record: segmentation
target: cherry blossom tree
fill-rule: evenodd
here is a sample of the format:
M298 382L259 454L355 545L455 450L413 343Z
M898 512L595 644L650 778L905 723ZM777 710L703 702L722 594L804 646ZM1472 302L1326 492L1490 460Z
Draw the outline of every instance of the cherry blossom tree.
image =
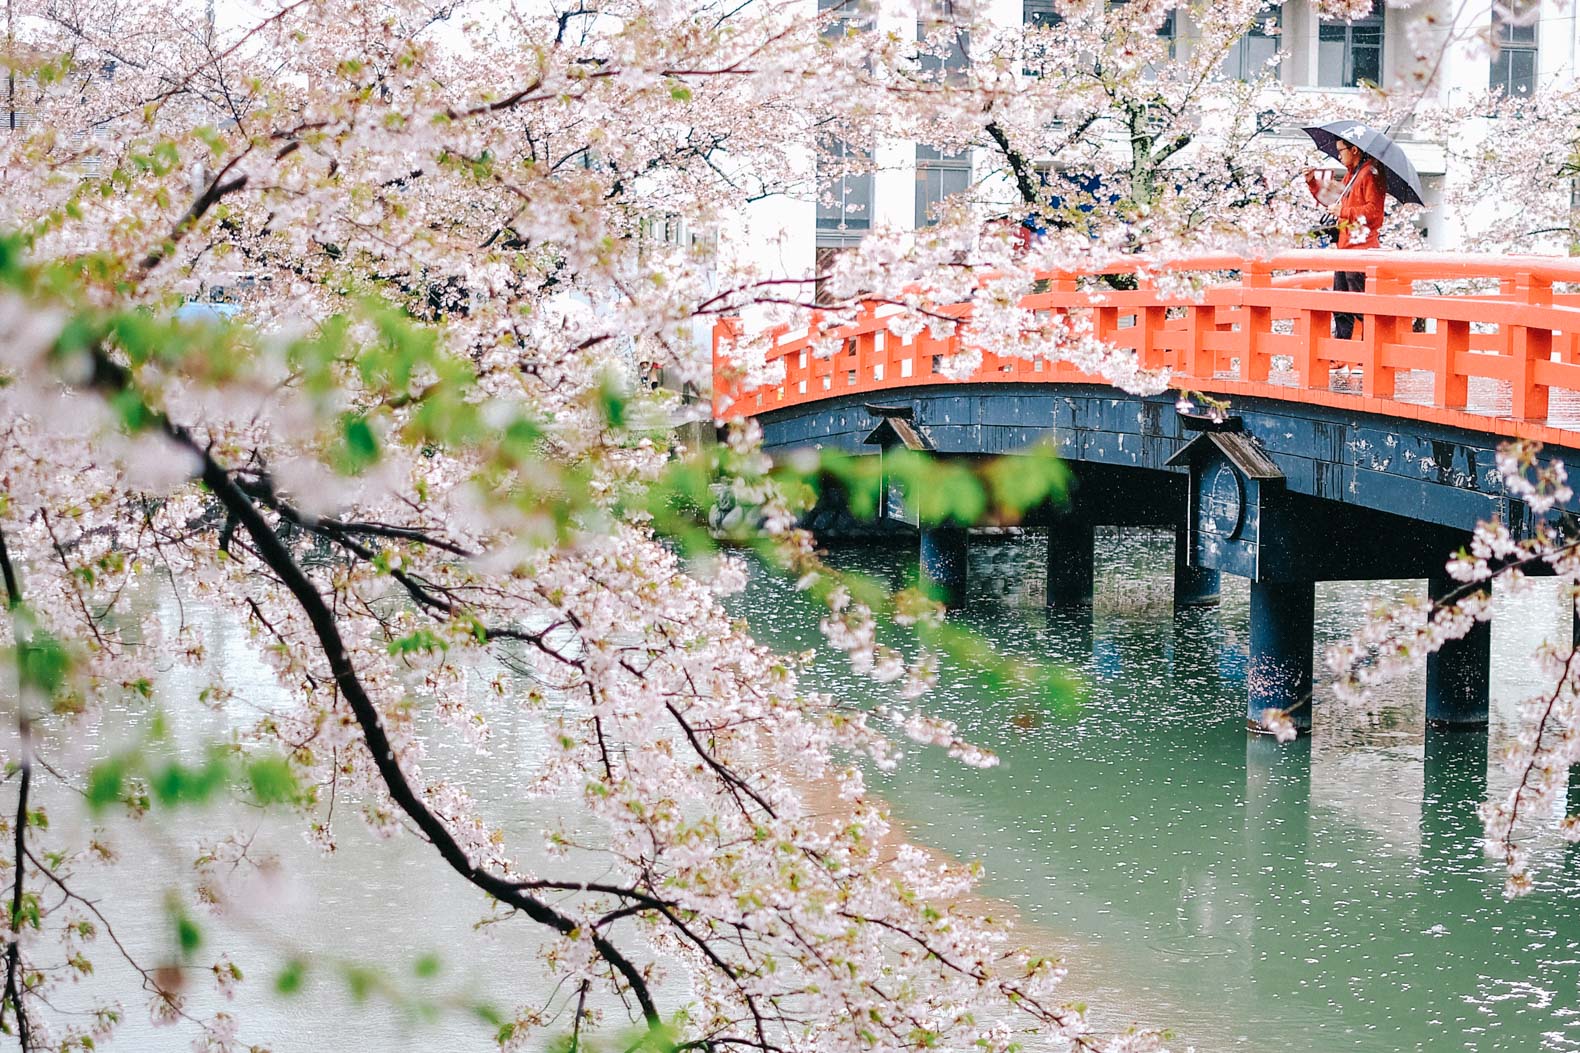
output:
M1155 1034L1098 1035L1057 993L1065 966L960 905L976 874L903 844L863 785L862 764L897 764L902 739L992 763L920 703L940 659L969 648L922 594L874 595L823 566L796 518L816 470L768 464L749 426L703 454L676 444L677 397L632 386L631 362L659 362L679 386L709 387L714 322L747 311L806 323L820 282L836 320L863 298L899 304L896 329L954 326L935 305L970 301L974 341L1000 353L1071 357L1137 391L1167 384L1077 328L1049 328L1017 305L1035 275L1138 251L1152 258L1284 240L1307 223L1286 146L1263 146L1264 96L1218 71L1224 53L1267 9L1249 2L1069 4L1060 26L1009 31L953 6L920 42L802 2L393 3L299 0L205 9L177 0L9 0L5 51L14 129L0 138L0 557L8 608L7 933L0 1025L27 1049L98 1048L133 1009L190 1030L199 1049L244 1049L245 1023L190 1008L195 976L234 987L241 965L201 959L193 904L178 905L176 960L142 962L114 938L115 905L84 896L78 876L117 865L108 848L51 832L50 809L118 810L169 823L168 805L223 793L296 814L324 852L334 852L350 803L375 833L422 839L492 925L518 928L562 981L558 1003L513 1006L493 1019L492 1036L505 1049L541 1044L557 1009L573 1043L604 1020L592 1003L624 1004L646 1042L687 1049L1011 1048L1024 1041L1145 1050ZM879 230L825 273L768 268L728 238L755 201L825 193L807 159L817 141L859 131L992 155L990 171L924 233ZM199 699L157 699L172 712L231 694L195 623L166 624L131 603L138 588L172 588L244 623L291 701L187 766L135 752L72 767L45 747L90 724L106 704L153 695L155 658L176 655L206 677ZM801 682L799 660L764 649L719 604L744 582L743 556L700 527L713 484L751 511L727 540L793 577L823 608L826 641L895 694L878 712L855 711ZM531 716L549 729L548 758L523 783L577 800L602 833L595 847L545 830L545 848L505 838L431 739L486 742L492 726ZM1037 170L1046 161L1096 178L1079 222L1024 251L999 216L1060 212ZM83 1019L55 1013L51 995L100 956L126 954L143 983ZM1023 509L1057 482L960 470L942 490ZM198 850L204 903L221 911L249 852L237 837ZM1172 60L1156 32L1170 13L1195 27L1190 56ZM222 290L240 317L192 321L184 302ZM682 964L690 991L683 1005L660 996L660 958ZM838 787L839 821L817 816L803 791L817 782ZM972 63L959 73L923 60L963 41ZM899 650L877 642L880 616L912 632ZM610 862L595 878L573 862L588 847ZM859 490L861 467L831 465Z

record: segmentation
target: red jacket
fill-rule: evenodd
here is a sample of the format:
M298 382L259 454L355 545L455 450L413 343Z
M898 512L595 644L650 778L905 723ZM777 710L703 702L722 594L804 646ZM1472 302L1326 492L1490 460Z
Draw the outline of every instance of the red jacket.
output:
M1347 171L1341 183L1325 173L1307 174L1308 187L1319 202L1331 208L1337 219L1339 230L1338 247L1358 249L1380 247L1379 233L1384 217L1386 182L1380 167L1374 161L1366 159L1359 174L1353 169Z

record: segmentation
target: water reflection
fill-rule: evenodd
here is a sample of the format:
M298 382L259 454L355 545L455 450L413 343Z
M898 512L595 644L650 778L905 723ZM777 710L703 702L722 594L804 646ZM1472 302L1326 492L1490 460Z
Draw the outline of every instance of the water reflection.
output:
M542 964L543 930L529 923L473 928L492 911L488 898L460 883L429 846L412 836L376 839L357 815L361 802L342 795L336 805L337 849L328 856L304 839L302 818L220 800L203 809L157 810L143 823L112 815L95 819L65 808L51 817L68 844L94 838L122 855L120 866L81 870L78 890L101 901L118 938L143 965L173 960L173 931L164 904L172 890L190 895L197 878L192 863L197 844L237 833L249 839L252 859L279 861L272 875L245 882L224 913L198 915L205 939L197 960L205 966L225 951L247 974L231 1001L219 996L201 968L187 990L189 1010L199 1017L226 1011L241 1021L241 1039L280 1052L365 1048L383 1051L484 1050L497 1048L495 1029L476 1012L481 1004L505 1013L545 1000L559 981ZM206 675L174 662L158 677L151 704L129 699L110 705L101 720L45 745L46 754L80 764L132 747L154 706L182 715L172 723L172 751L190 761L263 713L288 704L244 625L226 619L220 610L152 588L138 600L157 605L167 627L195 621L234 694L222 709L205 709L194 702ZM541 714L496 708L486 751L436 729L426 739L428 770L453 773L465 783L529 868L546 829L558 826L577 839L596 840L596 831L577 800L536 797L523 792L523 783L539 770L552 740ZM102 940L91 952L94 976L59 993L57 1007L72 1012L101 997L121 1000L126 1019L109 1048L139 1053L189 1048L193 1031L153 1026L138 976ZM275 994L274 979L292 959L307 963L304 987L290 998ZM688 1001L684 976L675 970L655 992L666 1006ZM378 971L374 995L355 997L346 979L348 968ZM585 874L607 867L606 859L573 853L564 870ZM473 687L484 704L493 669L479 669ZM415 963L430 955L440 964L437 976L419 975ZM545 1044L569 1028L558 1020L541 1034ZM618 1015L620 1007L602 1003L595 1008Z
M1002 757L1000 768L976 773L924 753L873 782L918 839L988 866L987 893L1013 902L1021 917L1074 961L1070 994L1176 1030L1182 1047L1310 1050L1565 1049L1580 1047L1580 884L1552 838L1535 841L1542 894L1505 903L1498 869L1475 845L1475 805L1488 790L1488 737L1470 732L1425 736L1421 674L1394 683L1372 711L1359 712L1318 695L1312 738L1285 747L1243 731L1247 589L1226 577L1223 607L1170 614L1171 539L1110 535L1091 612L1045 612L1040 606L1039 539L973 540L973 603L960 616L1008 653L1065 662L1083 671L1090 693L1078 718L1066 719L1030 692L992 692L967 671L946 674L930 703ZM1539 684L1525 657L1542 636L1569 631L1557 594L1539 587L1499 601L1494 637L1493 750L1506 738L1513 705ZM785 646L807 646L816 620L780 583L761 578L741 603L760 635ZM1332 583L1318 587L1318 642L1337 639L1357 625L1372 592L1402 597L1423 583ZM854 700L873 694L833 659L813 671L820 686ZM838 558L880 577L894 577L908 553L843 552ZM1494 770L1494 792L1507 777Z

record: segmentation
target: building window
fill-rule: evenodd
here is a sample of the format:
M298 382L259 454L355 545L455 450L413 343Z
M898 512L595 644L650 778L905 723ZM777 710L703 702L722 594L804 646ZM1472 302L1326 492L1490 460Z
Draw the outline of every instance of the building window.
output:
M1031 30L1047 30L1065 22L1065 17L1054 4L1055 0L1021 0L1021 23ZM1047 73L1060 73L1048 63L1069 62L1064 52L1050 52L1039 43L1028 41L1025 50L1025 76L1037 77ZM1170 8L1163 13L1163 21L1158 22L1158 40L1164 41L1169 59L1174 57L1177 44L1175 28L1174 9ZM1109 13L1128 4L1131 0L1109 0L1104 7ZM1106 32L1114 32L1110 24ZM1086 63L1089 71L1093 63Z
M819 189L816 220L819 243L841 244L855 241L870 228L873 202L873 178L870 153L830 134L818 138L817 182Z
M1026 27L1043 29L1050 28L1063 22L1063 17L1056 8L1053 0L1022 0L1023 22Z
M873 28L874 17L869 0L818 0L819 15L827 19L822 26L820 35L826 39L839 39L853 32L864 32Z
M1537 73L1537 10L1534 2L1512 4L1507 8L1501 3L1494 4L1493 13L1493 37L1496 50L1491 63L1489 86L1510 96L1527 96L1534 91Z
M972 182L970 150L957 153L946 153L925 145L917 145L916 151L915 227L926 227L937 221L936 206L945 199L968 189Z
M1157 37L1170 41L1170 56L1173 57L1176 37L1176 10L1170 9L1165 15L1157 30Z
M958 27L959 19L953 0L924 0L919 6L919 16L916 29L916 41L930 45L918 54L918 65L924 79L937 82L959 83L965 78L969 65L969 32Z
M1353 87L1381 83L1384 34L1383 8L1375 2L1369 15L1348 22L1323 22L1319 28L1318 65L1318 87Z
M1246 81L1256 80L1271 72L1276 78L1279 67L1273 62L1279 53L1280 31L1282 27L1282 7L1264 13L1245 35L1238 40L1226 55L1220 70L1225 78ZM1274 32L1268 33L1270 21Z
M1054 5L1054 0L1023 0L1023 24L1026 30L1050 30L1065 21ZM1044 75L1051 57L1045 42L1029 37L1025 42L1023 75L1034 78Z

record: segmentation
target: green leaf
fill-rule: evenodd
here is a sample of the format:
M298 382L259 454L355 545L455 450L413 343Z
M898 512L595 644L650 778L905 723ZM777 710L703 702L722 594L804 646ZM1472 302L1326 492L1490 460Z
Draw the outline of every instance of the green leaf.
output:
M294 995L302 989L305 983L307 967L306 963L298 959L293 959L287 963L275 979L274 986L277 993L286 996Z
M250 761L247 766L247 778L256 799L263 805L292 803L299 799L299 789L294 775L287 760L282 757L262 757Z
M484 1022L497 1029L508 1026L504 1017L496 1007L486 1003L476 1003L470 1007L472 1012Z
M107 401L115 412L125 430L134 433L142 430L153 424L154 416L141 397L131 390L124 389L114 393Z
M344 975L349 991L354 1002L361 1003L366 1001L378 983L378 976L371 970L361 966L349 965L344 970Z
M204 804L229 782L229 770L224 758L216 751L202 767L190 767L175 761L152 773L149 779L150 788L161 804L168 806L194 804Z
M58 639L45 629L34 627L19 644L18 651L21 684L25 687L32 688L47 697L52 697L63 685L71 667L70 656Z
M414 966L415 975L423 979L433 978L439 974L441 967L441 961L438 955L434 953L430 953L418 958Z
M518 418L510 423L505 429L499 441L501 454L512 463L518 465L530 462L536 458L542 437L542 431L528 420Z
M113 758L95 765L89 772L87 791L87 799L91 811L98 812L120 800L127 771L126 761L121 758Z
M176 931L179 945L184 956L190 957L200 948L203 939L201 931L196 922L188 914L180 913L176 919Z
M393 656L402 656L448 650L448 643L431 630L419 629L406 636L392 640L387 646L388 653Z
M0 235L0 281L8 285L19 285L25 273L23 266L25 248L21 236L9 235Z
M610 427L619 428L625 424L627 399L617 388L612 378L607 378L599 390L599 408Z
M366 417L359 415L349 415L342 420L341 446L335 451L335 466L342 474L357 475L377 463L380 453L379 443L376 434Z
M1015 519L1049 499L1062 499L1068 490L1069 469L1051 448L1038 448L1027 453L996 458L985 466L983 472L993 496L994 503L1001 519Z

